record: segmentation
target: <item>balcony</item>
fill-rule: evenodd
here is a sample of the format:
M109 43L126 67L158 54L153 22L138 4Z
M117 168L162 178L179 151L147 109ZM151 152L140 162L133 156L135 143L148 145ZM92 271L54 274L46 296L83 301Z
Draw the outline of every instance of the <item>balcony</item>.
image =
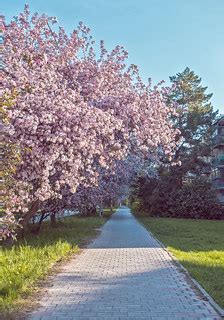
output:
M224 155L216 157L212 160L212 167L224 167Z
M215 189L224 189L224 179L220 180L221 179L217 179L213 181L212 180L212 184Z
M217 135L213 138L212 142L214 146L224 145L224 135Z

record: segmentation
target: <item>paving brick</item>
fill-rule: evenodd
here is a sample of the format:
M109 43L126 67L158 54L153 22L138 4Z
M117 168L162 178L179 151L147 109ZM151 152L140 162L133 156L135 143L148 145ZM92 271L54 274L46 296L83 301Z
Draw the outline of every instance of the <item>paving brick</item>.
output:
M104 320L120 320L181 319L222 319L208 302L203 300L190 285L186 275L180 271L166 251L160 245L132 215L127 207L121 207L103 227L101 235L94 241L79 255L66 264L61 272L52 277L52 285L43 296L40 302L41 307L37 311L30 314L29 319L45 319Z

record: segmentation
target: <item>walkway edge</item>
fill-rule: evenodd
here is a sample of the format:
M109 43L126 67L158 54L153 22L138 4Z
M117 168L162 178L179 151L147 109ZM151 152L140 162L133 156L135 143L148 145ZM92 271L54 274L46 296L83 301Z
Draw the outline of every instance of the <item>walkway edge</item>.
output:
M161 241L157 239L153 233L149 230L145 228L147 231L159 244L168 254L174 262L187 276L193 283L194 285L204 297L212 306L219 314L224 320L224 309L219 306L215 301L206 291L190 274L189 272L178 260L167 248ZM145 227L144 224L133 215L138 222L143 226Z

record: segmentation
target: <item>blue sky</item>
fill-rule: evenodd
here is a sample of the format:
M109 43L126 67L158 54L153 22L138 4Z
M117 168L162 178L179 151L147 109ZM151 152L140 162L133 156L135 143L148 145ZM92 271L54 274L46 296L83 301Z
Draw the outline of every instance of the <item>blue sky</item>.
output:
M1 1L1 13L8 19L22 11L25 3L29 4L32 11L36 11L57 17L59 22L68 32L73 30L81 20L92 29L92 33L97 42L103 38L107 48L111 49L117 44L123 45L129 53L129 62L138 65L142 76L145 80L150 76L154 83L163 79L168 82L169 76L182 71L187 65L202 78L203 85L208 86L208 92L213 92L212 102L215 108L224 113L224 11L224 0L97 0L32 0L28 1L14 0Z

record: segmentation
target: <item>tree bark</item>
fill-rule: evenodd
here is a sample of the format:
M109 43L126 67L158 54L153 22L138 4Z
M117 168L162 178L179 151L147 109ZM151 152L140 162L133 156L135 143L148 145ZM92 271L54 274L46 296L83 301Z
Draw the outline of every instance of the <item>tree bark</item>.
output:
M99 214L100 217L102 217L103 213L103 204L101 199L100 203Z
M22 223L21 223L24 230L28 229L27 228L28 223L32 217L36 214L39 208L40 204L39 198L38 200L35 200L31 206L30 210L26 213L23 217Z
M47 213L47 216L45 212L44 211L41 215L40 219L36 228L34 227L32 230L33 233L39 233L39 231L40 231L43 220L49 215Z
M112 215L113 212L113 201L111 200L110 207L110 211Z
M92 216L96 216L97 215L97 211L95 207L94 207L90 209L90 215Z
M51 225L52 227L56 227L56 213L51 213L50 217Z

